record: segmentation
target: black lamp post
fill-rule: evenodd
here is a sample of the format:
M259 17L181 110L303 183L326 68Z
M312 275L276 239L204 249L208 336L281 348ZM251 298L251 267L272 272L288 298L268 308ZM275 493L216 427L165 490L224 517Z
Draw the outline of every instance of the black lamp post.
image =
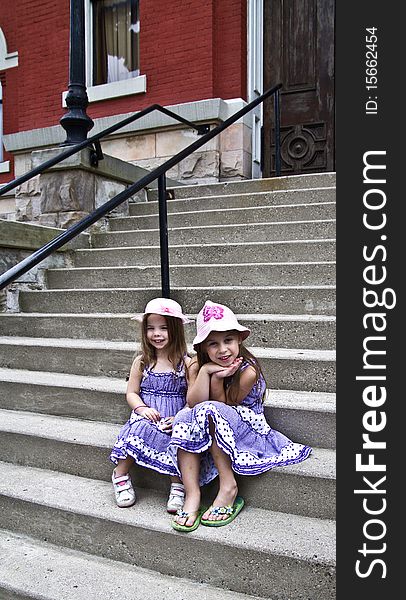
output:
M84 0L70 0L70 37L69 60L69 81L68 92L66 98L66 104L68 108L68 112L60 118L60 123L65 130L67 135L66 140L60 146L65 146L75 144L86 140L88 131L92 128L94 124L92 120L86 113L86 108L88 105L88 99L85 82L85 23Z

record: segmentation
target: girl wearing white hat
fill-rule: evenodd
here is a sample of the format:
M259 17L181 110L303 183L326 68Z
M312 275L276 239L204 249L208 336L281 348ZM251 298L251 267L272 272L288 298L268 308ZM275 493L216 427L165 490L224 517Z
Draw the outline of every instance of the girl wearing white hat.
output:
M270 427L263 414L263 401L266 385L258 360L241 343L249 336L250 330L240 324L232 311L224 305L207 301L197 317L197 334L193 342L197 357L190 363L187 399L188 407L180 411L174 419L172 436L168 451L184 484L186 496L183 510L179 510L171 525L178 531L193 531L201 523L207 526L222 526L231 522L243 507L244 501L239 495L234 472L243 475L255 475L276 467L302 462L310 455L311 447L290 441L286 436ZM201 486L213 480L219 474L219 491L211 506L204 512L200 510Z
M136 497L129 473L130 467L135 463L171 476L172 481L167 506L168 512L174 513L184 505L184 488L176 470L167 452L174 415L185 406L187 386L186 373L191 359L187 356L184 329L184 324L191 322L183 315L181 306L173 300L164 298L156 298L147 303L145 312L132 317L142 323L141 354L136 357L131 368L126 394L127 402L132 410L130 418L120 431L109 458L116 466L112 475L112 479L116 502L119 507L127 507L134 504Z

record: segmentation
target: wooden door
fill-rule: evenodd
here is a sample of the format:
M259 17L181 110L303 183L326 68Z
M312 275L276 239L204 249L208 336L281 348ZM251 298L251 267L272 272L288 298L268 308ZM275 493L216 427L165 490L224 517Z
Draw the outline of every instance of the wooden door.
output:
M281 98L281 174L285 175L329 171L335 170L334 151L334 36L335 0L264 0L264 89L268 89L279 82L283 83ZM274 126L273 99L266 101L264 108L262 173L265 178L275 174L274 148Z

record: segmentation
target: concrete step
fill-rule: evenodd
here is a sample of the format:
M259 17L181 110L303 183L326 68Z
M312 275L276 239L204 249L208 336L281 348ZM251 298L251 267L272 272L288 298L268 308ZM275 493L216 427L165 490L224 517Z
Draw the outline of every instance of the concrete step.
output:
M213 264L229 262L233 263L252 262L273 262L328 261L335 260L335 240L303 240L245 243L233 242L225 244L203 244L175 245L169 247L169 261L171 265L208 263ZM135 246L137 247L100 248L88 250L78 250L73 255L74 266L79 267L156 265L160 264L160 246Z
M168 213L168 227L183 227L198 226L203 220L206 226L210 225L241 224L261 222L280 222L310 220L319 220L335 218L336 210L336 202L319 202L315 203L269 206L262 206L235 208L224 207L201 211L194 210L192 206L190 211L172 213ZM159 227L159 215L158 213L151 215L134 216L119 218L113 218L109 220L109 226L112 231L120 231L144 229L151 229Z
M213 195L216 196L225 194L227 195L234 194L282 190L309 189L328 187L332 187L336 185L336 176L335 172L288 176L259 179L214 183L215 184L181 186L171 188L172 195L178 199L183 198L207 196ZM147 197L151 200L157 200L157 190L150 190Z
M260 242L321 239L330 239L335 237L335 230L336 226L335 219L326 219L324 220L307 220L291 222L263 222L242 224L202 225L191 227L168 227L168 234L169 244L198 244L239 242ZM121 247L143 245L157 245L159 241L159 228L154 229L144 229L136 231L105 232L92 234L92 247L98 248L103 247Z
M102 339L114 341L133 341L139 338L140 333L138 321L131 320L132 314L117 314L111 313L91 314L68 314L58 313L54 314L38 313L0 313L0 333L8 336L39 337L53 338L58 337L68 337L78 339ZM249 342L255 346L286 348L298 347L310 349L318 349L331 350L335 348L335 339L336 321L334 316L316 315L298 315L240 314L236 316L240 322L251 330ZM185 328L187 342L191 343L195 335L195 326ZM196 319L196 314L188 314L189 318Z
M185 577L241 593L254 594L274 600L308 598L315 600L330 600L334 595L335 561L335 522L257 508L247 505L236 520L224 528L206 528L202 526L187 535L173 531L165 508L165 496L149 490L140 489L136 507L126 510L118 509L114 504L110 483L55 472L3 463L0 467L0 528L36 537L77 550L86 549L97 555L178 577Z
M285 285L289 286L306 285L331 285L335 284L336 263L332 261L323 262L292 262L276 263L264 262L215 264L199 264L171 265L169 271L170 282L174 286L192 286L203 285L220 286L226 281L231 285L256 286L271 282L274 286ZM112 288L139 287L155 287L161 283L161 266L132 266L130 267L91 267L52 269L46 270L47 289Z
M128 373L135 354L139 352L140 344L130 342L113 342L102 340L78 340L66 338L35 338L9 337L0 337L0 353L3 357L2 366L6 368L43 371L89 376L103 376L119 378L125 378ZM335 392L335 352L326 350L290 349L267 349L248 346L259 360L266 380L270 382L273 389L284 389Z
M334 315L336 306L335 293L335 286L270 286L259 286L171 287L171 297L180 303L186 313L198 313L205 299L213 299L228 306L236 313L244 312L257 313L320 315ZM24 312L61 313L135 313L143 311L148 301L163 294L160 286L155 288L103 289L29 291L20 291L19 296L20 310Z
M0 368L0 408L8 410L19 410L61 416L122 424L128 419L130 411L125 399L126 382L122 379L107 377L94 377L51 372ZM267 394L264 404L265 416L272 427L283 432L291 439L301 443L317 447L334 449L336 444L335 421L335 393L270 389Z
M1 455L4 461L19 465L49 469L79 476L110 481L113 466L108 457L121 425L102 422L89 421L24 412L0 410L0 441ZM335 518L335 450L314 448L310 457L301 463L287 467L276 468L258 477L242 477L238 479L242 482L240 490L251 506L266 509L270 507L277 511L321 518ZM167 494L169 490L169 478L148 469L135 467L134 472L134 485L154 489Z
M126 563L47 543L42 540L5 530L0 530L0 597L4 600L141 600L174 600L180 598L187 600L230 600L259 600L258 596L242 594L196 582L187 579L164 575Z
M167 213L183 212L191 210L200 211L204 211L218 208L222 206L224 211L233 208L238 208L269 205L277 206L278 205L298 204L327 201L335 202L336 196L336 187L327 187L323 188L300 189L259 192L247 192L235 194L231 193L225 193L221 195L211 195L205 196L201 195L194 197L175 200L167 199ZM129 209L130 216L134 216L158 214L158 202L155 200L150 200L146 202L134 202L130 204Z

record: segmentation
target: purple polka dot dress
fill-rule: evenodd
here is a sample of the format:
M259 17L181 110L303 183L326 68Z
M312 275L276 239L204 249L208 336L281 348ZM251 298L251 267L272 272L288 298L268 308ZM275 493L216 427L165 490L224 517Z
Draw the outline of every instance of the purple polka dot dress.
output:
M212 441L209 431L209 416L214 421L216 440L220 448L230 456L232 469L240 475L257 475L278 466L283 466L301 462L307 458L311 452L311 447L293 442L283 434L272 429L264 417L262 399L266 386L264 378L261 376L241 405L231 406L221 402L209 400L198 404L192 408L186 407L177 414L173 426L172 436L168 452L177 468L177 474L180 475L177 458L178 448L194 453L202 453L200 472L200 485L205 485L215 478L218 474L211 455L208 451ZM245 362L241 368L245 368L249 365Z
M119 433L110 455L110 460L116 465L120 459L125 459L129 455L134 458L136 463L143 466L168 475L177 475L177 471L167 451L171 433L162 432L155 423L132 411L129 419L122 428ZM144 369L141 381L139 395L146 405L159 411L162 418L173 416L185 406L186 402L187 383L185 373L185 366L183 362L174 371L161 373L153 371L150 367Z

